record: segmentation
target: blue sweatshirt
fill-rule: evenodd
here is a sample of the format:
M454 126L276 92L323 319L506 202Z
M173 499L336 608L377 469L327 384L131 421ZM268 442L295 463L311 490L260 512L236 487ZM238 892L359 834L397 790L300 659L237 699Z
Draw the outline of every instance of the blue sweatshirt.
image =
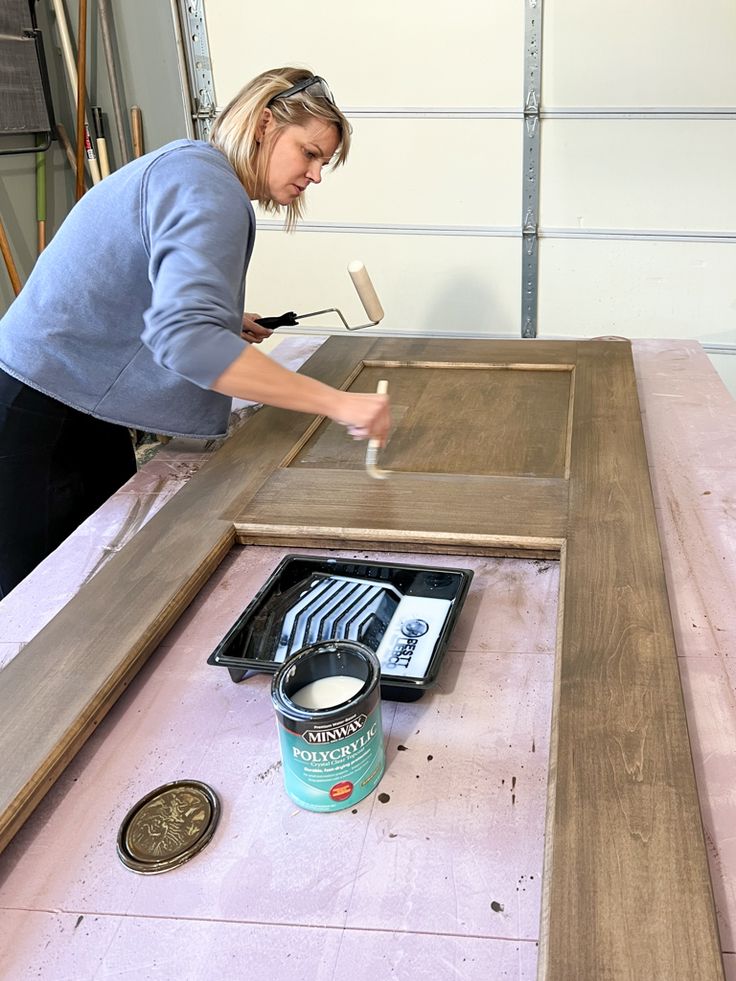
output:
M60 401L103 420L160 433L206 437L225 434L232 400L208 388L247 346L240 333L244 303L245 275L254 243L255 216L247 194L225 156L210 144L182 139L133 161L96 185L77 203L37 262L28 281L0 323L0 367L18 379Z

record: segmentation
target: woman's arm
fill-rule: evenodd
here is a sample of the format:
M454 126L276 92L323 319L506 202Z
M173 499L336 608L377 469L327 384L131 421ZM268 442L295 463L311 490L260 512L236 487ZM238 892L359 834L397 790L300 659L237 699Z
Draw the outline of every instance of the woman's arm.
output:
M376 439L383 445L388 437L390 426L389 398L384 395L343 392L307 376L295 373L283 367L250 345L212 384L213 389L224 394L291 410L323 415L345 426L354 437Z

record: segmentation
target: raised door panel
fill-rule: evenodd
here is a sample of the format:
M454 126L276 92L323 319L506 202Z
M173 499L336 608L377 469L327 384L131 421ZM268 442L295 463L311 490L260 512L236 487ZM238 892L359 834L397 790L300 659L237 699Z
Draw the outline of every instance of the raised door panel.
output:
M434 544L441 550L497 551L511 548L528 554L559 550L566 530L570 440L575 371L565 356L529 364L510 358L496 362L469 359L463 347L453 350L453 358L357 358L346 362L346 390L374 392L380 379L388 381L395 430L379 461L386 478L376 481L365 472L365 444L350 440L342 426L322 419L300 436L257 495L235 517L236 534L242 543L289 541L295 543L336 541L343 545L374 542L400 549Z
M375 391L380 378L388 381L394 427L390 441L381 455L381 466L391 471L497 476L564 477L567 469L567 451L572 389L572 370L567 366L543 365L515 368L468 363L434 362L397 366L389 362L372 361L362 364L347 390L361 392ZM344 428L325 420L286 465L292 467L364 470L365 445L346 439Z

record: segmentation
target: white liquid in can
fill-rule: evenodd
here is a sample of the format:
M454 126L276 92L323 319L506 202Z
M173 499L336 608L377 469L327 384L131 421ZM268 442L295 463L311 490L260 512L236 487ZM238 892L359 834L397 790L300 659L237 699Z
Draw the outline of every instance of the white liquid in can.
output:
M364 680L356 677L344 675L334 675L321 678L306 685L290 696L290 700L301 707L312 710L329 708L342 703L354 697L364 684Z

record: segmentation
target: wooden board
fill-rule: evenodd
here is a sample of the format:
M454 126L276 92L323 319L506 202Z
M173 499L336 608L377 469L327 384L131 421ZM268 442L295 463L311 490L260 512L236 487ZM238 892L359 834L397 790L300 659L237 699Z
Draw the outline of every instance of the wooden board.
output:
M551 479L531 481L526 478L462 476L462 493L458 493L458 477L450 474L433 475L396 472L387 481L378 481L349 469L343 472L283 468L276 471L260 493L234 521L239 542L257 542L267 533L273 541L315 544L340 537L344 546L377 543L406 551L421 543L450 544L466 548L504 547L523 552L546 550L557 553L565 537L567 513L567 481Z
M335 338L324 345L304 370L334 384L370 391L379 377L387 377L397 410L398 431L381 463L401 471L384 482L371 481L360 469L359 447L330 425L273 409L259 412L12 663L0 689L0 755L8 762L0 802L0 842L4 845L231 543L235 530L242 540L272 540L435 550L559 552L563 562L540 951L540 978L719 978L723 976L715 917L629 346L619 342L465 342Z
M658 539L635 383L626 345L581 344L578 348L570 487L570 519L565 550L549 789L540 962L540 977L700 979L724 976L661 555ZM691 894L700 897L693 907L680 899Z

